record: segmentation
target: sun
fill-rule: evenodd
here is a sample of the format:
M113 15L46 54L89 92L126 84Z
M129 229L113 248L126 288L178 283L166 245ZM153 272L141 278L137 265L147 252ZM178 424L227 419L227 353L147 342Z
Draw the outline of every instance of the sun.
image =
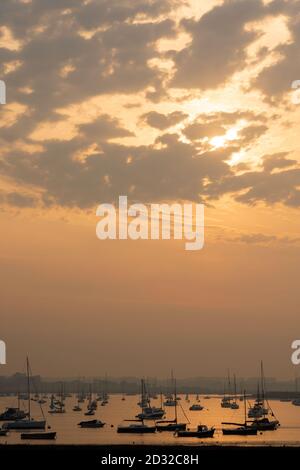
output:
M238 135L239 127L235 126L231 128L227 130L227 131L224 135L212 137L209 141L210 145L215 149L224 147L226 146L228 142L233 141L238 139Z
M210 140L209 142L211 146L215 148L215 149L225 147L227 139L226 140L226 135L222 136L216 136L211 139Z

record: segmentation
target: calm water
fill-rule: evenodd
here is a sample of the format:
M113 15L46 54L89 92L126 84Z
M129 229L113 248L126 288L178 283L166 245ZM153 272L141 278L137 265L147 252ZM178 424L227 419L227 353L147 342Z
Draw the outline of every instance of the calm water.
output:
M123 402L120 395L111 395L108 404L104 406L99 406L94 417L87 417L83 415L86 410L86 404L81 404L83 412L73 412L72 409L76 401L74 397L66 399L66 414L48 415L49 404L43 405L43 409L48 423L53 431L57 431L57 440L53 443L62 444L128 444L132 443L141 444L195 444L203 441L196 438L177 438L171 433L165 432L146 435L136 435L116 434L117 426L125 419L134 418L140 408L136 405L139 400L139 396L127 396ZM270 402L272 409L282 425L275 431L265 432L256 436L243 437L235 436L223 436L220 429L222 421L230 421L243 422L244 407L241 401L239 410L222 409L220 405L220 398L213 398L207 399L201 397L201 404L206 408L201 411L189 411L189 406L195 402L194 396L190 396L190 403L186 402L182 395L180 403L191 423L188 427L193 428L202 423L210 426L214 425L217 430L213 439L204 439L205 444L229 443L266 444L286 443L293 444L300 443L300 407L295 407L291 403L274 400ZM80 420L100 419L106 423L105 427L98 429L81 429L76 425ZM20 440L20 432L12 431L7 437L0 437L0 443L27 443ZM3 411L6 406L16 406L16 399L12 397L0 398L0 410ZM41 414L39 405L32 401L32 417L41 419ZM170 406L167 410L167 419L174 419L174 408ZM178 413L180 421L186 421L179 406ZM160 399L152 401L152 405L160 406Z

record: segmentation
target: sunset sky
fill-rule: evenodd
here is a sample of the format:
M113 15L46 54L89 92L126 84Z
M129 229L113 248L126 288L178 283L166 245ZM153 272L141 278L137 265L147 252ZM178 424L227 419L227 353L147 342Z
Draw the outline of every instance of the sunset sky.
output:
M268 375L286 379L299 372L290 362L292 340L300 338L300 300L299 277L300 255L300 105L295 102L291 83L300 78L300 0L223 0L0 0L0 79L6 81L7 105L0 105L0 280L1 338L7 343L7 366L1 366L0 374L10 374L21 368L28 352L34 372L49 376L130 375L168 376L172 367L179 377L225 375L228 367L240 375L256 375L262 358ZM200 202L205 204L205 248L197 252L186 252L181 241L101 241L96 238L96 207L101 203L115 202L123 193L134 202Z

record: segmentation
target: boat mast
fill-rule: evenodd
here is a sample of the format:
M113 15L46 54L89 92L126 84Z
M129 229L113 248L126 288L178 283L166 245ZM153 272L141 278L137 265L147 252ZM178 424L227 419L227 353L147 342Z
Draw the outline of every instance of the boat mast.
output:
M246 394L244 389L244 417L245 427L247 424L247 416L246 401Z
M175 407L175 421L176 425L178 421L177 412L177 396L176 383L176 379L174 379L174 391Z
M264 374L263 365L263 361L261 361L261 386L262 400L262 404L264 410L265 393L264 388Z
M31 403L30 386L30 375L29 360L27 355L26 360L27 378L27 385L28 403L28 416L29 422L31 419Z
M230 375L230 371L228 368L228 388L229 398L232 398L230 397L231 393L231 384Z
M234 400L236 404L237 399L236 388L236 377L234 373Z

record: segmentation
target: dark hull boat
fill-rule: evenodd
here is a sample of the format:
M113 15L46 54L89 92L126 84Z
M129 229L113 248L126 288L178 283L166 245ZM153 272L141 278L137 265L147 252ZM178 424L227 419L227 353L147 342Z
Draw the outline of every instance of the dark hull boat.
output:
M46 421L44 420L39 421L33 420L23 420L21 421L17 421L5 423L3 425L3 429L12 430L40 430L45 429L46 425Z
M23 411L18 408L7 408L6 411L1 414L0 415L0 421L18 421L23 419L26 418L27 414Z
M186 430L187 423L186 425L186 423L166 422L162 422L161 424L159 423L156 424L156 430L160 432L171 432L182 431Z
M270 420L267 418L263 418L261 419L257 419L253 421L251 426L259 431L272 431L277 429L279 425L280 425L278 420Z
M188 437L207 438L212 438L214 435L215 430L212 426L212 428L208 428L207 426L203 425L199 425L196 430L188 430L178 431L177 433L177 437Z
M256 435L258 430L256 426L248 425L247 418L247 408L246 397L246 393L244 390L244 423L224 422L221 424L233 426L237 426L238 427L230 428L222 428L222 431L223 435L237 435L241 436Z
M21 439L32 440L55 440L56 438L56 432L45 432L43 433L21 433Z
M92 420L88 421L82 421L79 423L77 424L82 428L102 428L105 424L106 423L99 421L101 420Z
M187 423L182 423L178 422L178 417L177 413L178 401L176 385L176 379L173 378L173 373L171 376L174 383L174 400L175 414L175 418L172 420L157 421L156 423L156 427L157 431L162 432L172 432L185 431L186 429ZM173 400L173 398L170 399Z
M255 428L251 426L241 426L241 427L230 429L231 428L225 429L223 427L222 431L223 435L238 435L242 436L253 435L257 435L257 428Z
M147 419L151 420L160 419L164 416L165 413L163 409L152 407L148 407L143 409L143 412L136 415L136 418L147 420Z
M147 433L155 433L156 431L156 427L154 426L148 426L144 424L132 424L127 426L126 425L122 425L118 426L117 431L119 433L142 434Z

